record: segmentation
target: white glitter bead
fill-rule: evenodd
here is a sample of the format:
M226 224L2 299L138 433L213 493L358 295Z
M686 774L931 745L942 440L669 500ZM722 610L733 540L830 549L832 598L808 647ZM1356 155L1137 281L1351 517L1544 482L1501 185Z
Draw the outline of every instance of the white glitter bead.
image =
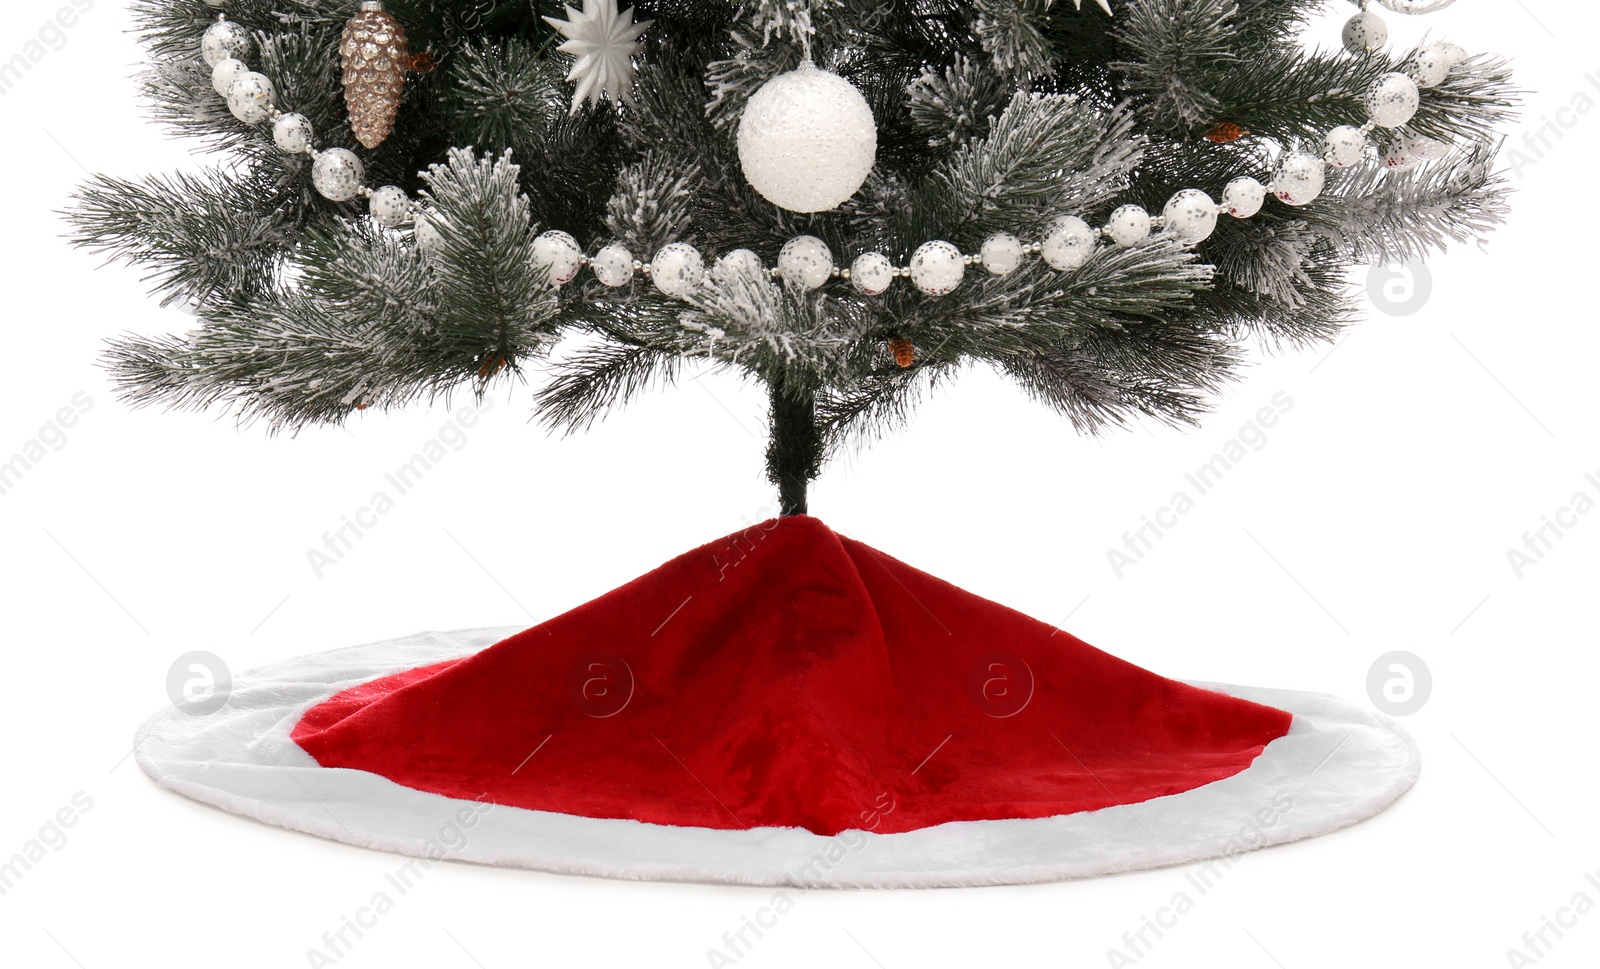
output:
M364 165L354 153L345 148L335 148L318 153L313 164L312 181L317 191L330 201L341 202L348 201L358 196L365 178Z
M1277 197L1286 204L1297 206L1308 204L1320 195L1324 186L1326 173L1324 162L1319 158L1304 152L1296 152L1284 155L1274 175L1273 188Z
M1083 220L1075 216L1067 216L1055 221L1041 243L1041 255L1047 264L1056 269L1065 271L1080 268L1094 252L1096 236L1095 231Z
M228 90L227 99L230 110L239 121L248 124L260 123L269 117L269 109L275 96L273 85L265 75L250 70L237 74Z
M1442 158L1449 154L1452 146L1448 143L1409 131L1402 137L1407 150L1425 160L1433 160Z
M1449 152L1449 145L1408 131L1399 141L1391 145L1383 156L1383 163L1389 171L1407 171L1426 161L1442 157Z
M1409 74L1419 87L1429 88L1437 85L1445 79L1454 63L1451 53L1445 50L1443 45L1431 45L1420 50L1414 55Z
M654 284L663 294L683 299L700 286L704 272L704 263L701 254L691 245L681 242L667 244L657 252L651 265Z
M1005 232L990 235L984 242L980 250L980 258L983 266L990 273L996 275L1007 275L1019 268L1024 257L1024 246L1016 236Z
M1129 204L1121 206L1111 213L1105 228L1108 236L1119 246L1126 248L1136 245L1148 238L1151 228L1151 220L1149 214L1141 206Z
M718 283L727 284L739 276L756 279L766 276L766 270L757 254L750 249L740 248L727 252L716 260L710 271L711 278Z
M213 66L211 82L214 90L221 96L226 98L233 82L239 75L248 71L247 65L241 60L232 57L220 60Z
M816 236L803 235L788 240L781 249L778 258L778 268L781 276L789 285L808 290L818 289L830 278L834 265L832 254L825 242Z
M1218 205L1203 191L1196 189L1184 189L1174 194L1165 205L1163 212L1164 227L1180 240L1186 243L1197 243L1209 237L1215 230L1218 218Z
M1388 27L1384 20L1375 13L1363 11L1354 15L1345 24L1342 31L1342 44L1351 53L1364 53L1379 50L1388 42Z
M1452 68L1468 58L1468 52L1460 45L1451 41L1442 41L1430 46L1443 57L1449 67Z
M1236 218L1249 218L1257 214L1262 207L1266 193L1265 187L1254 177L1242 176L1233 179L1225 186L1220 205L1229 215Z
M1406 75L1398 72L1390 72L1379 76L1374 82L1366 97L1366 106L1371 120L1379 126L1392 128L1404 125L1414 117L1420 102L1420 94L1416 82Z
M438 216L437 211L425 209L418 209L414 216L413 225L413 233L418 250L425 254L437 251L443 240L436 223Z
M833 209L854 195L873 168L878 136L872 112L862 94L845 78L820 69L807 59L798 69L771 78L747 100L737 133L737 149L743 174L753 188L774 205L796 212L815 212Z
M300 113L286 113L278 117L273 126L273 139L278 148L292 154L305 152L311 147L313 132L310 120Z
M856 257L850 268L850 281L856 290L865 295L872 296L880 294L888 289L895 277L895 267L889 258L880 252L869 252Z
M595 277L605 286L615 288L627 285L633 279L633 256L628 249L619 244L610 244L601 248L592 259L590 265Z
M369 199L369 210L374 219L382 225L393 228L403 225L410 220L412 207L410 198L402 188L392 185L385 185L373 191Z
M228 58L244 59L250 48L250 40L248 30L238 23L224 20L212 23L202 35L201 51L204 62L214 68L217 63Z
M547 270L550 284L558 287L574 279L582 268L584 253L573 236L563 231L551 230L540 234L533 242L532 262L535 267Z
M1366 144L1366 137L1359 128L1349 125L1340 125L1330 130L1326 135L1324 141L1324 157L1327 163L1337 168L1348 168L1359 164L1364 156Z
M909 264L909 275L914 285L923 293L930 296L940 296L945 295L957 288L964 277L966 262L959 248L945 240L924 242L914 253Z

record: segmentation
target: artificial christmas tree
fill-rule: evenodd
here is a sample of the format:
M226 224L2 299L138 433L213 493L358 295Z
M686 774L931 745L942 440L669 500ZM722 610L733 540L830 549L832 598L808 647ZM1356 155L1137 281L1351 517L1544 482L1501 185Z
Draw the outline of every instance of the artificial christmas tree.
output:
M919 885L1038 880L1182 861L1320 833L1382 810L1416 777L1417 751L1395 726L1331 698L1168 681L837 535L808 514L807 488L832 452L903 421L921 394L971 361L991 364L1087 432L1143 418L1192 423L1250 344L1298 346L1328 339L1352 316L1347 269L1479 239L1503 216L1505 187L1491 169L1496 136L1514 100L1504 62L1445 43L1390 53L1378 14L1357 12L1332 53L1295 43L1314 0L1133 0L1112 6L1000 0L742 0L586 1L582 10L394 0L137 0L152 63L144 87L163 119L232 153L202 174L89 183L74 209L77 242L152 267L160 291L200 316L192 333L116 340L107 362L130 402L224 409L289 430L553 370L535 402L548 426L578 430L697 359L737 370L769 389L768 469L782 517L683 556L613 593L530 630L437 635L313 656L242 676L227 709L199 718L169 710L142 731L139 760L163 785L245 814L353 842L419 853L431 822L464 802L495 806L465 858L622 876L855 885ZM755 556L731 581L717 551L744 543ZM861 844L805 876L806 858L832 856L847 835Z

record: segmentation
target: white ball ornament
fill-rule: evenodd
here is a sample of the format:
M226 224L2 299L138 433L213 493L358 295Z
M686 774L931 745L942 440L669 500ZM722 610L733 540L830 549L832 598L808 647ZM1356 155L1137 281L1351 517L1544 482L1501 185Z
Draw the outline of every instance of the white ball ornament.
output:
M923 293L930 296L943 296L957 288L965 276L966 260L958 247L946 241L938 240L923 243L915 250L909 264L909 275L914 285Z
M675 242L667 245L657 252L651 265L654 284L665 295L680 298L688 297L701 285L704 274L704 261L699 251L687 243Z
M1367 142L1366 137L1359 128L1349 125L1339 125L1328 132L1324 139L1324 157L1327 163L1337 168L1348 168L1359 164L1363 158Z
M745 178L764 198L781 208L797 212L831 211L856 193L873 168L878 136L871 110L861 93L841 76L820 69L808 60L795 70L769 79L747 102L737 132L737 150Z
M1083 220L1075 216L1067 216L1055 221L1041 243L1041 255L1047 264L1058 270L1066 271L1080 268L1093 254L1096 241L1096 232Z
M242 60L250 49L250 40L248 31L241 25L233 21L221 20L210 25L202 36L201 43L202 58L207 65L213 67L222 60L233 58Z
M851 284L856 290L864 295L873 296L881 294L889 288L895 277L895 267L887 256L878 252L869 252L857 257L852 263L849 271Z
M757 280L767 272L758 255L752 249L740 248L731 251L718 258L711 271L712 278L718 282L727 284L740 275Z
M1197 189L1184 189L1174 194L1165 205L1163 212L1164 227L1181 241L1187 243L1197 243L1209 237L1215 231L1220 207L1204 192Z
M1225 185L1220 205L1230 216L1241 219L1253 217L1262 209L1266 194L1266 189L1256 178L1241 175Z
M778 258L779 275L790 285L807 290L819 289L829 279L834 268L834 261L830 250L824 241L815 236L803 235L788 240L781 249Z
M1409 73L1419 87L1430 88L1439 84L1445 79L1454 63L1450 54L1439 45L1432 45L1419 50L1414 56Z
M1416 82L1404 73L1390 72L1381 75L1375 80L1366 97L1366 105L1370 119L1379 126L1390 128L1402 126L1414 118L1420 103L1420 94Z
M1427 161L1442 157L1449 152L1449 145L1408 131L1399 141L1391 145L1384 154L1383 163L1389 171L1407 171Z
M354 153L345 148L334 148L319 153L314 161L312 171L312 182L317 191L326 198L335 202L344 202L356 198L360 193L365 178L364 165Z
M1321 195L1326 175L1324 163L1321 159L1304 152L1294 152L1283 156L1274 175L1273 190L1277 197L1286 204L1297 206L1308 204Z
M411 219L412 204L410 198L402 188L392 185L387 185L374 190L369 199L369 210L374 219L382 225L392 228L401 226Z
M287 113L279 116L273 124L273 139L278 148L292 154L307 152L311 148L313 132L310 120L300 113Z
M564 231L552 230L541 233L534 241L532 248L532 261L535 267L547 270L549 283L558 287L571 281L580 273L585 255L574 237Z
M1129 204L1121 206L1112 212L1105 227L1106 234L1119 246L1126 248L1136 245L1148 238L1151 228L1151 219L1147 211L1138 205Z
M443 238L436 224L438 213L431 209L420 209L414 214L413 233L417 249L425 254L436 252L442 244Z
M1365 53L1379 50L1387 43L1389 31L1386 22L1375 13L1364 11L1353 15L1345 24L1342 31L1342 44L1351 53Z
M268 119L275 92L272 83L265 75L251 71L245 71L236 75L228 90L227 99L230 111L238 120L246 124L256 124Z
M1430 46L1431 50L1437 51L1451 69L1469 57L1465 48L1453 41L1441 41Z
M218 95L226 98L233 82L239 75L248 71L247 65L241 60L230 57L218 61L213 67L211 80L212 86Z
M1007 275L1019 268L1022 262L1024 254L1023 244L1014 234L1001 232L989 236L984 242L980 250L980 259L985 269L993 275Z
M632 254L628 249L618 244L610 244L597 251L589 264L594 275L604 286L615 288L627 285L631 281L634 271Z

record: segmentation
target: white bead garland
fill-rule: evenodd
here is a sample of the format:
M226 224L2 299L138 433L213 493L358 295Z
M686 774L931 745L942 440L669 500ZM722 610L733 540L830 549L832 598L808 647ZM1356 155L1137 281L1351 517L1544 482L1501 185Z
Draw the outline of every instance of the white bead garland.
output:
M1223 210L1233 217L1242 219L1252 217L1258 213L1263 206L1266 195L1266 188L1255 178L1248 176L1241 176L1232 180L1225 186L1221 203Z
M202 37L200 47L202 58L207 65L213 67L222 60L232 58L242 60L249 51L251 45L248 30L236 22L221 19L219 14L219 19L208 27Z
M1407 75L1399 72L1390 72L1379 76L1374 82L1367 95L1366 104L1369 115L1373 122L1381 127L1392 128L1402 126L1413 118L1420 104L1420 95L1416 81Z
M280 114L273 124L273 139L278 148L290 154L304 153L310 150L313 138L313 130L308 118L297 113Z
M1093 253L1097 233L1083 220L1075 216L1067 216L1055 221L1041 244L1041 254L1047 264L1056 269L1066 271L1080 268Z
M392 185L387 185L374 190L369 197L369 212L379 224L396 229L411 220L412 207L409 197L402 188Z
M317 191L330 201L339 202L349 201L361 194L365 175L364 166L359 157L352 151L342 148L333 148L317 153L312 170L312 182Z
M809 235L803 235L788 240L781 249L778 258L778 273L789 285L806 290L819 289L831 276L835 267L832 254L825 242L819 238Z
M535 267L546 270L550 284L558 287L572 281L579 274L584 262L584 253L574 237L564 231L552 230L541 233L533 242L532 260Z
M1105 234L1120 247L1127 248L1134 246L1146 240L1151 233L1151 218L1146 210L1140 206L1126 203L1112 212L1105 227Z
M863 252L844 271L837 268L828 246L816 236L802 235L786 242L770 272L753 251L739 248L718 259L711 276L725 282L736 270L756 277L769 274L805 290L816 290L838 275L865 297L887 292L897 277L907 277L924 294L941 297L962 285L967 265L980 265L995 277L1014 273L1031 253L1059 272L1077 270L1091 258L1102 236L1123 249L1139 245L1153 236L1193 245L1211 237L1221 212L1242 220L1258 214L1268 193L1291 206L1307 205L1323 193L1326 166L1349 169L1367 158L1367 132L1376 127L1401 128L1413 118L1420 103L1420 88L1437 86L1468 55L1457 43L1439 42L1417 51L1403 72L1380 74L1366 94L1367 124L1335 126L1324 138L1321 157L1297 149L1282 154L1269 186L1247 175L1230 180L1216 203L1201 189L1183 189L1169 198L1158 220L1137 204L1120 205L1098 230L1077 216L1057 217L1040 242L1029 245L1011 233L997 232L986 238L977 254L967 255L947 240L928 241L917 247L906 267L899 267L883 252ZM311 156L313 185L322 196L339 203L367 195L369 213L378 224L394 229L411 221L417 250L428 254L440 249L439 212L421 207L398 185L367 189L362 159L347 148L316 149L312 124L303 114L278 110L272 81L244 63L251 44L248 31L220 15L201 39L201 56L212 69L211 83L240 122L254 125L270 120L272 140L284 152ZM569 233L551 230L534 240L533 263L548 270L553 286L572 282L587 263L597 281L609 288L625 287L643 270L663 294L684 300L706 281L705 261L696 247L681 241L664 245L648 265L638 262L626 247L610 243L589 259ZM1379 160L1389 170L1403 171L1449 152L1449 145L1403 130ZM1387 28L1378 16L1364 10L1345 25L1344 44L1358 54L1378 49L1387 37Z
M1196 243L1208 238L1214 232L1218 220L1219 206L1205 193L1196 189L1184 189L1173 195L1167 203L1163 211L1163 227L1184 243Z
M275 93L272 83L265 75L247 70L236 74L230 83L226 97L231 113L240 121L247 124L257 124L270 118Z
M887 290L896 276L896 270L891 260L885 255L879 252L867 252L856 258L849 270L850 282L857 291L868 296L876 296Z
M618 244L610 244L597 251L590 264L593 274L605 286L615 288L625 286L631 282L634 272L634 260L630 250Z
M991 274L1001 276L1010 274L1020 267L1025 253L1025 247L1018 238L1010 233L1001 232L989 236L982 245L980 252L980 260L985 269Z
M1344 48L1352 53L1368 53L1381 49L1388 42L1388 27L1381 17L1371 12L1363 11L1351 17L1344 25L1341 38Z
M229 57L218 61L213 67L212 76L212 86L218 95L227 98L230 88L237 77L248 70L247 65L241 59Z
M704 272L703 258L696 248L684 242L675 242L667 245L657 252L651 266L651 273L655 286L663 293L680 299L689 296L701 285Z
M966 260L958 247L946 241L940 240L922 243L912 256L908 269L909 276L915 286L923 293L930 296L942 296L951 292L960 285L965 273Z
M1322 160L1305 152L1292 152L1284 156L1280 161L1273 180L1273 190L1280 201L1293 206L1300 206L1308 204L1320 196L1325 182L1325 168Z

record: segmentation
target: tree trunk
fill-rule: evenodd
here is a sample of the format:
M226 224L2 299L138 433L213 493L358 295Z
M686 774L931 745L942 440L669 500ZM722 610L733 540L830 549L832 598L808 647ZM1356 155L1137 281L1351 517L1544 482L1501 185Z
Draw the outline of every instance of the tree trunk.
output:
M821 439L816 423L815 393L808 388L788 389L779 381L770 386L771 404L771 435L767 453L769 479L779 488L780 516L802 515L807 513L807 489L809 482L818 472L821 455Z

